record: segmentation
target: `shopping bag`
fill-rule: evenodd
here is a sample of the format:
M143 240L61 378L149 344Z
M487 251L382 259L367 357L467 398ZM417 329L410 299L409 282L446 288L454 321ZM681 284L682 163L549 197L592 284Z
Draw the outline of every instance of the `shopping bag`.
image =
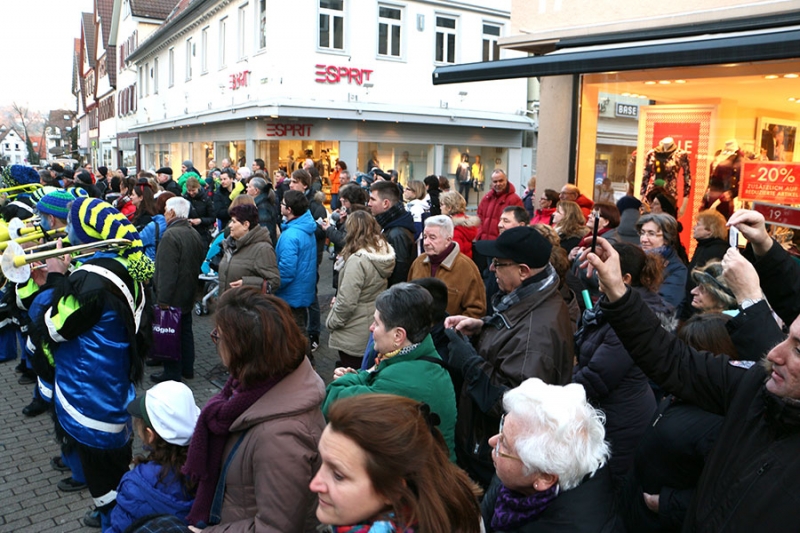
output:
M152 358L164 361L179 361L181 356L181 311L179 308L171 307L164 309L157 305L154 310L153 331L153 343Z

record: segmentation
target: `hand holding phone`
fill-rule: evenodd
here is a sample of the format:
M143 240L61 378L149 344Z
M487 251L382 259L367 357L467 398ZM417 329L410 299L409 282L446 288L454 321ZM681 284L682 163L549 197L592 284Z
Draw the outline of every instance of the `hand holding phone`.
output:
M600 217L597 213L594 218L594 222L592 236L591 247L590 252L595 254L596 248L597 239L599 228L599 223Z

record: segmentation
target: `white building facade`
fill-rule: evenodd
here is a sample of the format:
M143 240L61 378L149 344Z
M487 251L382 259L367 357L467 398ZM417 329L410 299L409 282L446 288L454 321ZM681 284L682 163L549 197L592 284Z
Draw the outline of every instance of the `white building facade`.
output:
M510 33L510 1L493 2L491 6L475 1L442 1L369 2L350 0L297 0L290 7L278 0L197 0L180 4L161 27L126 57L127 69L136 68L137 102L125 129L138 136L142 168L169 166L178 174L182 160L191 160L202 172L210 159L230 159L235 166L250 165L256 157L265 160L268 169L292 166L292 159L319 158L324 150L331 162L341 158L351 170L363 171L375 152L383 169L404 167L404 179L422 179L431 173L453 177L462 154L481 155L487 180L495 167L504 168L514 183L524 183L529 176L530 149L524 144L533 122L525 115L526 81L514 80L434 87L431 78L435 66L521 56L518 52L499 51L496 40Z
M0 127L0 159L5 159L11 165L17 164L19 165L28 164L28 153L25 139L12 128L8 128Z

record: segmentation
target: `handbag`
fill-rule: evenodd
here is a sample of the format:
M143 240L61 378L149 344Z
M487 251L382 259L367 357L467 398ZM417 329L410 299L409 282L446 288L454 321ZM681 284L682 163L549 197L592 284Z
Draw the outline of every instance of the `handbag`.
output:
M163 361L180 361L181 357L181 308L169 307L163 310L160 306L156 305L154 309L153 328L153 343L152 358Z

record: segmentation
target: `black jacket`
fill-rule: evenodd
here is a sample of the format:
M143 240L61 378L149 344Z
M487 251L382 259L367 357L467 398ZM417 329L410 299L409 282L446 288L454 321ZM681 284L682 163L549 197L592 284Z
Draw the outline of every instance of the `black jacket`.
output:
M194 303L194 297L201 266L205 258L206 247L200 236L192 227L187 219L174 219L169 224L161 239L156 255L154 281L157 303L181 308L183 312L190 312Z
M193 197L187 193L183 196L190 204L190 208L189 219L195 218L199 218L201 222L193 228L201 235L205 243L210 243L210 232L215 222L216 218L213 213L212 200L202 189Z
M586 479L577 487L559 494L538 517L514 530L503 530L504 533L560 533L564 532L581 533L608 533L621 531L621 523L615 512L610 474L607 467L603 467L592 477ZM481 506L482 515L487 533L496 531L490 526L497 497L502 484L496 476L484 496Z
M766 390L767 373L762 366L756 365L747 370L731 364L728 356L696 351L662 329L659 321L635 292L629 291L615 303L600 300L607 319L639 367L652 379L669 392L710 412L724 417L719 439L724 445L716 446L709 456L699 481L695 497L686 516L683 531L795 531L800 517L800 499L796 490L800 476L800 462L797 451L800 447L800 405L777 397ZM776 265L775 257L763 259L775 271L792 272L792 285L800 284L800 267L786 256ZM776 309L797 308L797 293L788 292L771 294L762 286ZM794 319L791 315L780 315L785 321Z
M397 283L406 282L411 265L416 257L414 242L414 224L412 215L405 209L402 203L398 203L385 212L377 215L376 219L383 229L383 235L394 250L396 255L395 268L387 283L389 287Z
M219 186L213 196L212 201L212 213L215 218L221 221L222 226L221 230L225 227L230 220L230 216L228 210L232 202L230 196L232 191L230 191L220 186Z
M163 189L176 195L177 196L182 196L182 190L181 186L171 178L165 182L160 184Z

